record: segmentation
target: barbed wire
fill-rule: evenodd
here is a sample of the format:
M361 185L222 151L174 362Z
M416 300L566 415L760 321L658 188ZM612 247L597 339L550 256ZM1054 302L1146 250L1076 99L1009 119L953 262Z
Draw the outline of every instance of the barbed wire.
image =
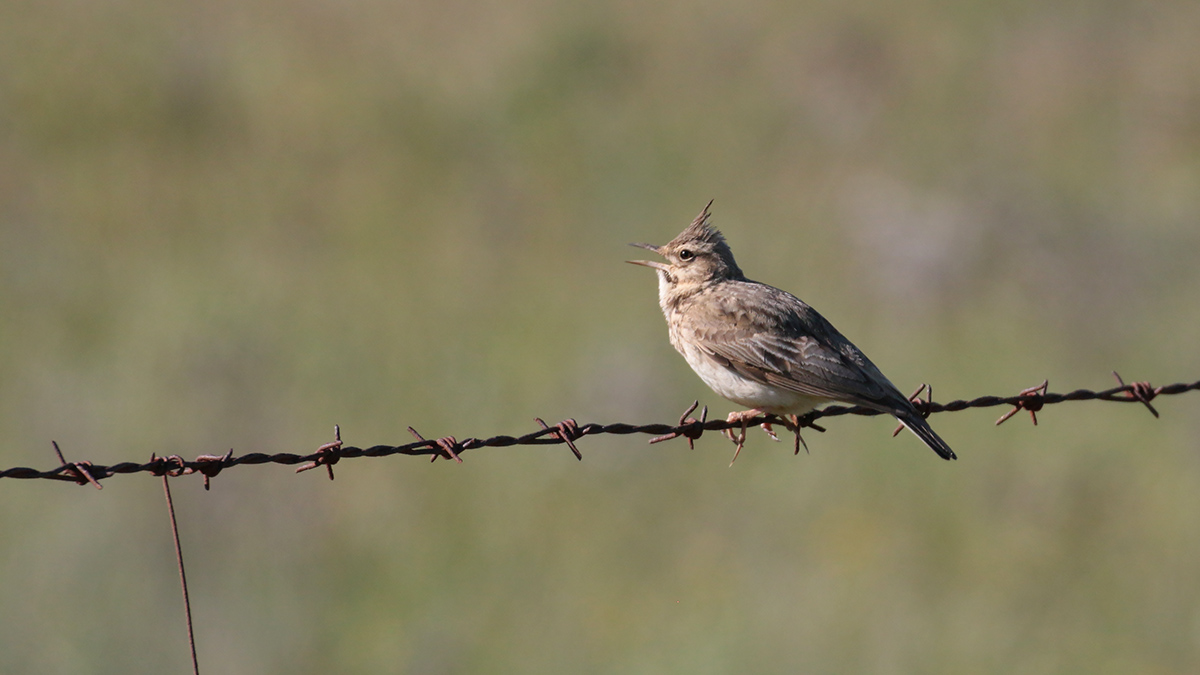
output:
M580 425L572 418L551 426L538 417L534 420L541 428L521 436L498 435L487 438L467 438L460 441L451 436L428 440L409 426L414 442L398 445L376 445L364 448L342 444L339 428L335 426L335 440L306 455L285 452L273 454L253 452L235 457L232 450L223 455L201 455L190 461L176 455L161 457L153 455L148 463L124 462L112 465L97 464L87 461L67 462L54 442L61 465L49 470L16 467L0 471L0 478L58 480L102 487L99 481L119 474L150 473L156 476L176 476L198 473L204 476L206 490L210 480L224 470L236 466L265 464L298 465L297 473L324 466L332 480L334 465L343 459L397 455L429 456L431 462L441 458L461 462L463 453L470 450L517 446L566 445L578 460L583 457L575 442L585 437L606 434L624 435L639 434L653 435L650 444L684 437L691 445L707 431L729 431L736 428L782 424L795 431L797 453L802 442L798 432L803 428L826 430L815 423L818 419L848 415L874 416L886 413L858 406L831 405L799 416L794 427L787 421L771 415L756 417L745 422L707 419L707 405L698 419L690 416L699 405L695 401L682 415L677 424L658 423L639 425L621 423ZM1160 415L1150 402L1159 395L1176 395L1200 389L1200 381L1155 387L1146 382L1126 383L1114 372L1120 386L1100 391L1078 389L1064 394L1048 392L1048 381L1012 396L987 395L968 400L954 400L944 403L932 402L932 389L924 385L910 398L921 415L1000 406L1014 407L995 422L999 425L1023 409L1030 413L1033 423L1037 424L1036 413L1045 406L1064 402L1093 400L1143 404L1156 418Z

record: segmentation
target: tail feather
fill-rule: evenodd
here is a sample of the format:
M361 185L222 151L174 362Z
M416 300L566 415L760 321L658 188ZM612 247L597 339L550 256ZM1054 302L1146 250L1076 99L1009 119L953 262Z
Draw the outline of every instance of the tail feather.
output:
M915 413L897 417L898 420L941 457L946 460L958 459L951 448L937 434L930 426L924 418Z

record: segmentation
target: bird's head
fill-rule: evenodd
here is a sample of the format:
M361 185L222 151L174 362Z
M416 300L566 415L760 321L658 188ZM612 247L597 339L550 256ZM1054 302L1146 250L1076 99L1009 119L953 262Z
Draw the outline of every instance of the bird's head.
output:
M653 251L664 257L666 262L632 260L627 262L652 268L659 273L661 291L683 287L697 286L708 282L726 279L740 279L744 278L723 235L709 224L711 201L686 229L668 243L660 246L642 243L635 243L630 245Z

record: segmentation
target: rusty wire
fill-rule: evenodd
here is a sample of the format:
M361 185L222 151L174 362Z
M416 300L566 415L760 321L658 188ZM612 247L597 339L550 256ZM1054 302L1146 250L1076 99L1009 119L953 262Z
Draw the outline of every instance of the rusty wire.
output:
M169 477L178 474L173 470L165 470L161 475L167 509L170 522L181 585L185 616L185 621L194 675L199 675L199 669L189 590L187 581L183 556L175 510L169 484ZM208 487L208 478L206 474L205 479L206 490ZM151 459L153 460L157 458L153 453Z
M740 422L731 423L721 419L707 420L707 406L698 420L690 416L697 406L694 402L684 413L677 424L579 424L571 418L552 426L535 417L541 428L521 436L498 435L488 438L467 438L460 441L451 436L428 440L410 427L410 431L417 440L403 445L379 445L363 448L342 444L339 429L335 427L336 440L323 445L311 454L280 453L268 454L255 452L237 456L231 451L223 455L201 455L190 462L177 456L154 457L147 463L132 462L104 465L87 462L63 462L59 467L44 471L23 467L0 470L0 478L47 479L100 486L98 481L115 475L148 472L156 475L201 473L205 478L205 484L223 470L234 466L265 464L301 465L297 472L324 466L332 480L334 464L343 459L398 455L429 456L431 462L441 458L461 462L464 451L488 447L495 448L532 445L565 445L580 461L583 457L575 442L586 436L644 434L652 435L651 444L683 437L690 444L707 431L722 431L742 426ZM912 397L915 406L922 415L1001 406L1014 406L995 423L1000 424L1022 410L1029 412L1035 425L1037 412L1045 406L1064 402L1093 400L1142 404L1158 418L1158 412L1150 402L1159 395L1176 395L1200 389L1200 381L1155 387L1146 382L1126 384L1114 373L1121 385L1104 391L1080 389L1063 394L1050 392L1046 382L1011 396L987 396L941 403L919 399L920 390ZM799 417L799 426L824 431L815 420L849 414L869 416L884 414L864 407L834 405L813 411ZM771 415L748 420L748 426L781 421Z

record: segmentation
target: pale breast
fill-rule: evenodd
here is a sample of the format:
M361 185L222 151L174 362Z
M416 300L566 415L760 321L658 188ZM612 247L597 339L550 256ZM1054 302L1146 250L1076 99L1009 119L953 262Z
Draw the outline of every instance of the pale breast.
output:
M830 400L809 396L759 382L743 375L714 359L703 351L684 340L678 340L672 334L672 342L691 367L710 388L724 398L749 408L754 408L780 415L805 413Z

